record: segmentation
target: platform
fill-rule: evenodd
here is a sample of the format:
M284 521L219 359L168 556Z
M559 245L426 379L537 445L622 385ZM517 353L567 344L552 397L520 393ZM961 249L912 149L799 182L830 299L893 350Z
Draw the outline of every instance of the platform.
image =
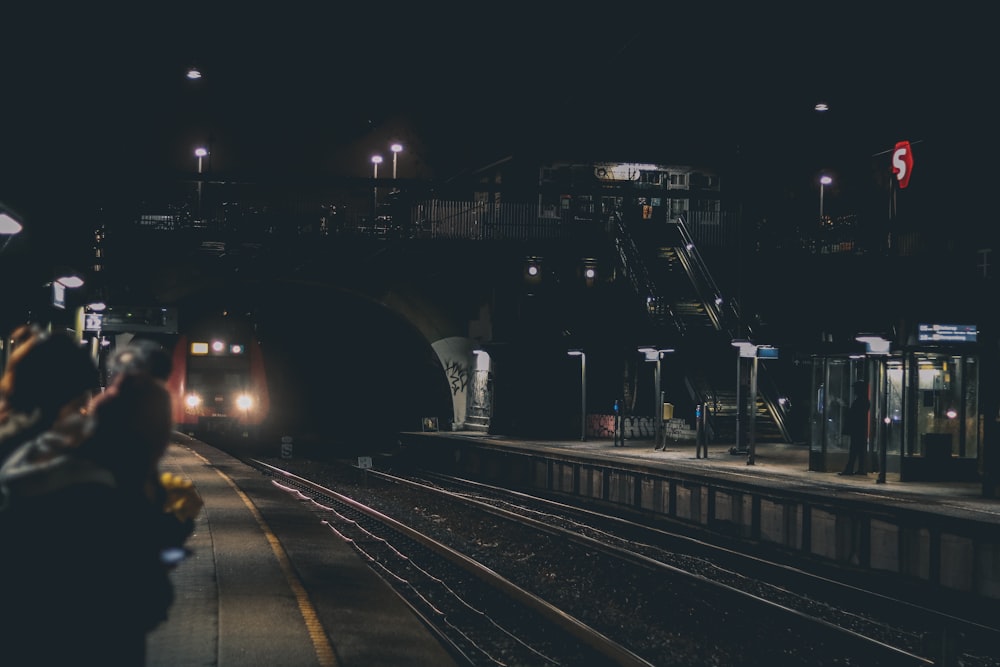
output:
M373 667L406 665L449 666L455 662L400 596L345 543L320 523L314 514L258 472L219 450L178 434L168 451L161 468L192 480L205 504L188 545L194 553L172 572L176 598L167 621L149 636L146 666L289 667Z
M843 476L831 472L809 471L809 452L807 446L781 443L755 443L754 464L748 464L748 454L732 454L733 444L709 444L707 457L697 458L694 442L680 441L668 442L665 449L655 450L653 441L646 439L626 440L624 446L616 446L611 439L566 440L528 439L486 434L475 431L434 432L439 437L490 443L499 446L524 447L616 458L654 464L662 464L682 470L769 485L778 484L785 488L799 488L822 494L827 493L889 503L901 503L908 506L918 502L931 511L1000 523L1000 499L983 498L981 484L973 482L900 482L897 475L887 474L885 482L879 483L877 473Z

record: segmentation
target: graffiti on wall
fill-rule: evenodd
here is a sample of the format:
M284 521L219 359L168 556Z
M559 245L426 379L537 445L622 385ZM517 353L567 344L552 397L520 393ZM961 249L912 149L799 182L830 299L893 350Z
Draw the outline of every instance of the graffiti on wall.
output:
M450 361L445 367L446 374L453 394L454 396L466 390L468 383L468 377L469 371L467 365L454 361Z

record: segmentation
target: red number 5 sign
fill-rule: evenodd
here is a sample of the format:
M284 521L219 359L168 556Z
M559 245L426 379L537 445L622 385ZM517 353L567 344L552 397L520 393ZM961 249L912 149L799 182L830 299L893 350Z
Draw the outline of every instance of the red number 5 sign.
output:
M892 171L896 176L901 190L907 187L913 168L913 159L911 147L909 141L900 141L896 143L892 156Z

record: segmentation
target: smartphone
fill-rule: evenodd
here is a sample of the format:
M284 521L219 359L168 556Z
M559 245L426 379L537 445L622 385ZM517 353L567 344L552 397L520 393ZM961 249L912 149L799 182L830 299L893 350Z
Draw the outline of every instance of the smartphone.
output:
M174 547L161 550L160 557L162 563L169 566L178 564L188 557L191 552L184 548Z

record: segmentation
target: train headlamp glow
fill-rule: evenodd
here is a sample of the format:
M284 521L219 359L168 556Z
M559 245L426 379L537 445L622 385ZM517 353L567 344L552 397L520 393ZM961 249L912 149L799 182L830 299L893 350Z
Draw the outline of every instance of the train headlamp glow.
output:
M208 353L209 348L207 342L191 342L191 355L204 355Z
M240 409L245 411L250 409L253 405L253 400L251 396L247 394L242 394L237 397L236 402L237 405Z
M190 408L194 408L198 407L202 403L201 398L198 394L190 393L185 398L185 405Z
M212 351L216 353L222 352L226 347L224 342L220 340L214 340L212 343Z

